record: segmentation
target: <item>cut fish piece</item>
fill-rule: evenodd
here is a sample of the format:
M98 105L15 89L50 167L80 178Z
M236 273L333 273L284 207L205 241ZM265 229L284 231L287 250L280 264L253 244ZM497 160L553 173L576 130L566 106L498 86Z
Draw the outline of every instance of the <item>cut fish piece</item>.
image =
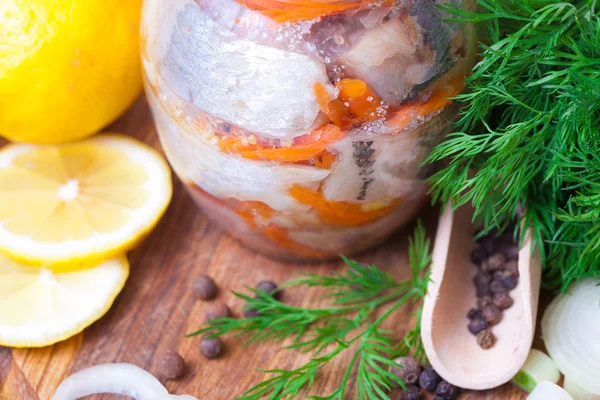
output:
M349 74L363 80L379 94L389 105L397 105L424 89L436 79L450 69L457 62L457 56L451 45L452 39L455 35L451 28L443 22L439 11L430 0L415 0L407 13L400 11L387 22L365 32L347 52L341 56L340 60L346 67Z
M297 202L289 196L288 191L293 184L297 183L309 186L317 186L329 175L330 171L314 167L298 165L280 165L266 161L248 160L236 155L231 155L221 152L217 144L212 144L200 136L201 132L189 132L164 111L150 90L148 90L148 97L153 107L154 115L163 147L173 167L185 182L193 182L211 195L221 199L234 198L240 201L261 201L276 210L305 210L309 208Z
M159 68L159 73L166 84L176 95L204 111L239 127L271 138L290 139L310 132L319 122L320 108L313 90L315 84L320 83L326 87L333 98L337 97L337 90L328 81L325 67L307 56L241 39L205 14L194 4L188 4L181 11L166 55Z

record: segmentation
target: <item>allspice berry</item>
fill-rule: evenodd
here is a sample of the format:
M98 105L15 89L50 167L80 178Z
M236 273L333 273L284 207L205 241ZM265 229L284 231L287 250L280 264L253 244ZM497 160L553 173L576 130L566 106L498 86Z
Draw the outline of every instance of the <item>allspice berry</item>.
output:
M470 320L477 318L481 318L481 309L477 308L472 308L468 311L467 316L467 318Z
M247 308L245 310L244 308L243 315L247 318L252 318L260 316L260 314L257 309Z
M490 296L482 296L477 299L477 307L482 310L482 309L486 307L487 305L492 304L492 297Z
M490 284L489 288L492 294L495 293L503 292L507 290L502 281L494 279Z
M508 260L515 261L519 260L518 259L519 248L515 245L504 245L500 250L505 256Z
M405 400L421 400L422 398L420 391L420 389L416 386L407 386L407 389L403 391L402 395L402 399Z
M207 308L205 312L205 320L208 321L222 318L226 318L231 316L231 312L229 308L226 304L222 303L217 303L215 304L210 304Z
M494 346L496 339L495 335L492 332L488 330L483 330L477 334L477 342L482 349L488 349Z
M478 318L471 319L468 325L468 329L471 333L475 335L481 331L487 329L489 325L486 320L480 317Z
M490 326L498 324L502 319L502 312L499 308L492 304L485 307L482 311L482 316L485 320Z
M275 299L279 300L281 296L281 291L278 290L278 285L271 281L262 281L257 284L256 289L265 291L267 293L272 295Z
M518 262L516 261L509 261L505 266L505 271L517 277L520 275L518 267Z
M158 359L158 377L164 379L178 379L184 376L186 372L186 366L183 358L177 352L173 350L169 350L161 354Z
M203 300L211 300L215 298L218 292L217 287L213 279L206 275L201 275L195 279L193 283L193 287L198 297Z
M435 394L445 400L455 400L458 396L458 389L446 381L442 381L436 386Z
M441 380L441 378L434 369L430 367L426 367L419 376L419 386L423 389L429 392L434 392L437 386Z
M406 385L413 385L417 383L421 370L421 368L419 364L414 358L406 356L407 357L400 357L393 360L399 366L391 366L389 369L390 372L400 378L402 382Z
M505 289L510 290L514 289L518 285L519 279L517 276L510 274L506 274L501 281L502 284Z
M471 255L471 260L473 264L477 265L481 265L481 264L488 256L488 254L484 247L479 246L472 251L470 257Z
M222 353L224 345L220 338L211 338L209 339L203 339L200 344L200 351L203 356L208 359L215 359L219 357Z
M483 267L481 268L485 271L487 271L492 272L497 270L504 269L507 260L503 253L496 253L488 257L488 258L485 262Z
M514 304L514 300L512 298L508 293L509 292L502 292L494 294L492 301L493 305L500 309L500 310L504 310L509 308Z

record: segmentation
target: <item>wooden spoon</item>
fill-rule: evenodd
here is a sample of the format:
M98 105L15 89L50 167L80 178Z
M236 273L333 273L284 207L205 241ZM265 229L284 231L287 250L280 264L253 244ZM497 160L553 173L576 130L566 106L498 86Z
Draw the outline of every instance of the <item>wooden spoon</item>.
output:
M532 256L532 232L528 231L519 255L518 263L520 278L518 286L510 292L515 304L504 312L502 322L490 328L498 340L489 350L480 349L475 336L467 330L467 311L476 305L476 292L471 280L478 268L469 260L476 228L472 223L473 209L465 205L454 212L449 204L440 218L433 253L430 282L422 316L422 339L426 353L433 368L449 383L465 389L482 390L499 386L509 381L519 370L526 360L533 341L541 280L541 261L538 251Z

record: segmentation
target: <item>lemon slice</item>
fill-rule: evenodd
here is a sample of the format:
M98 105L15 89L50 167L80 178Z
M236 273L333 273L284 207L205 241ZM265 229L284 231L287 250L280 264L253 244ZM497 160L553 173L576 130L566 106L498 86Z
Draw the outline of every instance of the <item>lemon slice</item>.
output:
M156 151L138 141L125 136L112 134L99 136L71 144L56 146L39 146L20 144L9 145L0 150L0 251L12 258L32 265L56 267L62 265L94 262L123 253L133 247L158 221L168 205L172 194L171 175L167 163Z
M0 345L12 347L40 347L49 345L68 338L80 332L105 314L124 285L129 273L129 266L126 256L121 256L103 262L96 266L75 271L56 273L43 268L24 265L0 255Z

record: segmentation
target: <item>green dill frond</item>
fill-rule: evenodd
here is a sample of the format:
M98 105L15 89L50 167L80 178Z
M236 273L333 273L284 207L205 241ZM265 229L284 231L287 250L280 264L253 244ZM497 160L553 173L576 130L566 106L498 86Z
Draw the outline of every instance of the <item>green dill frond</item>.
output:
M414 235L409 241L410 279L401 281L373 265L365 266L342 256L348 267L345 272L332 276L310 274L286 283L282 287L306 286L324 288L332 300L332 306L323 308L306 308L291 306L280 302L264 291L249 289L253 295L234 293L237 297L246 302L246 308L257 311L257 316L243 319L227 318L210 320L205 327L189 336L205 334L213 338L229 334L244 335L247 344L257 341L281 341L290 337L294 341L285 349L310 354L311 360L296 369L263 371L271 376L248 390L239 400L256 400L264 398L275 400L296 398L311 389L319 372L341 354L352 354L351 360L345 367L345 373L336 389L325 397L312 396L308 398L342 400L351 387L352 377L356 375L354 391L358 400L390 399L388 394L391 387L404 384L396 376L388 371L396 354L413 354L422 362L427 362L420 338L420 324L400 338L395 338L392 333L382 329L381 325L399 308L407 304L421 304L429 281L428 268L431 260L430 243L423 226L419 220Z
M443 202L451 200L455 207L471 202L475 209L475 217L483 223L485 232L495 228L502 229L523 210L525 226L533 228L535 241L544 259L544 282L547 287L565 289L575 280L588 276L600 275L600 166L600 5L597 0L562 1L554 0L478 0L480 11L472 14L447 4L441 8L455 16L454 20L485 24L489 33L489 44L482 44L481 61L473 68L473 74L467 81L468 91L456 98L464 104L457 126L459 130L433 151L428 162L447 160L448 165L431 178L433 200Z

